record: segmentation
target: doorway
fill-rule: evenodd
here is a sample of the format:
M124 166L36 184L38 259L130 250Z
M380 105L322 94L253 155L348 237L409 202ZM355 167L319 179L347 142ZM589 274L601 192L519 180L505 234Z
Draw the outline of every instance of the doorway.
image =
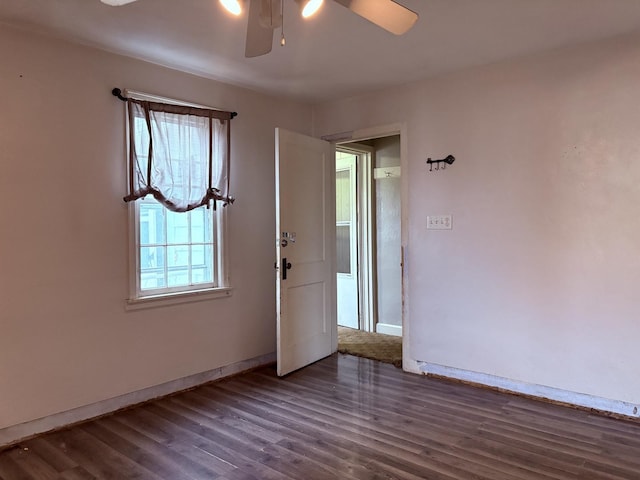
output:
M336 235L337 257L337 310L338 326L375 334L402 336L402 305L401 178L400 134L366 139L355 142L341 143L336 146ZM373 337L362 334L363 342L371 341ZM348 332L352 338L354 332Z

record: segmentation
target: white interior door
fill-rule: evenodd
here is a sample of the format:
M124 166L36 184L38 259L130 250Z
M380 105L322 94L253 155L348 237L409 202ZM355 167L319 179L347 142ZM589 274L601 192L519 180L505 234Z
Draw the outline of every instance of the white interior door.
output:
M333 145L328 142L276 128L276 226L277 244L276 248L277 356L277 372L280 377L329 355L337 348L336 319L335 226L335 155Z
M336 227L337 287L337 321L338 325L356 329L360 328L359 320L358 255L358 231L357 218L356 171L357 155L339 151L336 155Z

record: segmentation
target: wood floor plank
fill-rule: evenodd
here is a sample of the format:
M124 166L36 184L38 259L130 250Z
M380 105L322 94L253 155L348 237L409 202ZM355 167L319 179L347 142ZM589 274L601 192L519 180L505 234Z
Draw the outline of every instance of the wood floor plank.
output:
M9 451L4 451L0 456L0 477L4 480L34 480L32 476L30 475L13 460L10 455Z
M162 431L166 432L171 431L170 435L160 435L161 440L154 440L197 463L204 465L221 475L225 475L238 468L234 463L236 459L232 452L222 449L218 451L215 444L211 443L188 430L160 419L145 410L125 411L126 415L114 415L112 421L135 430L146 438L157 438L156 433Z
M73 468L62 472L58 478L58 480L96 480L96 477L88 473L84 468L80 467L75 467Z
M163 480L136 463L123 456L106 444L98 440L77 427L67 430L48 434L47 439L51 444L55 445L80 464L91 474L99 478L135 478L139 480Z
M151 457L151 462L155 458L162 458L169 463L169 469L178 469L193 477L200 478L215 478L232 471L234 467L223 461L213 461L212 457L201 450L192 446L177 442L168 445L155 441L140 431L120 421L113 416L101 419L97 423L126 440L131 444L142 446Z
M572 462L566 462L510 444L507 444L490 439L478 437L466 439L456 446L466 452L479 455L493 459L496 462L513 465L532 472L542 478L554 478L560 480L568 478L574 478L580 471L579 466Z
M162 478L168 480L192 480L202 477L208 476L213 479L219 476L217 472L205 468L198 464L189 461L180 455L165 447L155 442L144 441L135 443L129 439L125 428L114 427L110 429L108 423L100 420L81 426L84 431L108 445L114 450Z
M79 465L59 449L52 446L46 441L44 437L38 437L29 441L29 447L31 452L34 452L55 470L58 472L64 472L72 470Z
M392 480L640 480L640 423L623 421L450 381L405 373L390 365L346 355L335 355L280 379L271 367L223 380L28 441L16 448L0 452L0 480Z
M35 480L55 480L57 477L59 472L52 466L40 457L34 450L25 447L23 448L14 449L7 454L16 464L22 470L29 476Z
M255 446L247 448L238 447L237 443L230 445L225 435L220 435L214 430L204 427L190 419L186 410L182 415L169 418L164 415L159 415L150 411L155 405L150 403L142 410L127 413L135 415L139 418L144 418L139 427L147 433L152 434L154 430L162 430L166 432L171 432L170 440L166 443L170 445L183 444L190 445L194 448L210 456L212 463L223 463L229 465L233 470L238 469L249 474L258 473L258 477L266 480L289 479L295 479L260 463L253 459L252 454L256 451Z
M156 415L170 421L179 421L184 425L188 425L192 430L205 437L222 443L236 451L241 451L245 454L259 463L269 467L274 470L291 476L295 478L301 478L306 475L310 478L321 480L335 478L334 474L324 466L319 464L309 466L312 460L281 449L269 442L248 432L217 422L213 425L205 415L198 415L197 419L188 418L184 415L180 415L157 404L148 408Z

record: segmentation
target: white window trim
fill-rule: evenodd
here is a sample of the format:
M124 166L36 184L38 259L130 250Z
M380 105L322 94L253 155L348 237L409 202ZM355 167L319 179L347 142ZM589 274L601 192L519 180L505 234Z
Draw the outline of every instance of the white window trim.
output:
M164 294L133 299L128 299L125 306L126 311L132 311L151 308L163 307L208 300L220 298L224 298L232 296L233 292L233 288L229 287L218 287L202 290L196 290L174 293Z
M163 292L158 294L142 296L139 287L140 258L138 253L139 223L136 218L136 202L128 203L129 257L129 297L126 301L125 308L126 311L160 307L227 297L232 295L233 289L230 285L230 279L228 266L227 215L227 209L218 205L214 219L216 226L217 238L213 239L217 246L214 250L218 286L214 287L173 292ZM201 108L213 108L210 107L129 90L125 90L127 96L142 100L154 101ZM129 133L127 125L126 137L128 146ZM125 166L127 160L125 155Z

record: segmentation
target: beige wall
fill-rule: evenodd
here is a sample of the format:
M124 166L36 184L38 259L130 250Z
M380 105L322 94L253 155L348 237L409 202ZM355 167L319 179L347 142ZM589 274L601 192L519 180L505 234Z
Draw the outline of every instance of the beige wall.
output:
M408 222L407 261L409 359L423 361L612 399L640 403L639 365L637 355L640 332L638 289L640 282L640 107L640 45L637 35L461 72L440 78L319 106L314 110L314 132L317 136L400 122L406 125L408 180ZM427 231L426 216L453 214L453 231ZM426 157L440 158L454 153L457 162L443 172L427 172ZM417 371L415 361L407 366Z
M134 60L3 27L0 31L0 327L0 429L23 422L275 351L274 225L274 126L310 133L311 107L273 98ZM239 111L232 125L232 191L238 200L229 209L230 269L234 295L229 298L133 312L124 311L128 288L128 209L122 200L125 190L124 104L109 94L117 86Z

